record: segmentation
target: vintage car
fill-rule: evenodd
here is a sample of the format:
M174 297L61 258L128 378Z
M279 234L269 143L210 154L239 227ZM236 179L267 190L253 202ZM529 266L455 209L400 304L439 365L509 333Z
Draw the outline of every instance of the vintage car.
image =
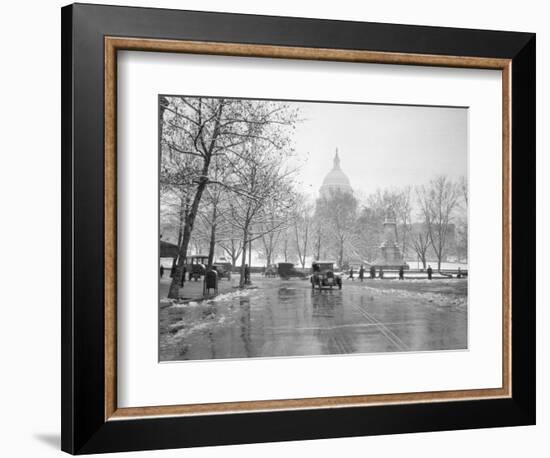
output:
M339 274L335 273L334 266L334 262L330 261L314 261L312 264L312 274L310 278L312 289L316 286L320 289L337 287L342 290L342 280Z
M277 264L271 264L265 269L264 274L264 276L268 278L277 277L278 275L278 268Z
M293 263L284 262L280 262L277 266L277 272L280 277L284 279L288 279L292 277L303 278L307 275L300 271L295 268Z
M185 261L186 270L189 276L189 281L193 280L197 281L203 276L205 275L206 270L206 266L208 263L208 255L193 255L186 258Z
M212 268L217 272L219 280L220 279L226 278L231 281L231 275L232 265L231 263L221 262L215 262L217 263L213 263Z

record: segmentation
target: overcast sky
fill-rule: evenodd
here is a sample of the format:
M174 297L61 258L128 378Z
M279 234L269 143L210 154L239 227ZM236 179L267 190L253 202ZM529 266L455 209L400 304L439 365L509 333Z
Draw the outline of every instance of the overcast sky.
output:
M419 107L413 106L320 103L298 103L303 121L297 125L295 139L296 154L303 164L299 176L303 191L315 196L326 174L331 170L335 149L339 150L342 170L347 174L354 189L365 196L379 188L424 184L436 175L445 174L453 178L467 175L467 154L468 148L467 125L467 108Z

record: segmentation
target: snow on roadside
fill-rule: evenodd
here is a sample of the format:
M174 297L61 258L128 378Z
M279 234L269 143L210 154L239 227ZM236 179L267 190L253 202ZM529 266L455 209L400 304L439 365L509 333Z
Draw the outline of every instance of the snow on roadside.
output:
M203 300L209 303L223 302L230 301L236 298L238 298L250 296L252 289L238 289L238 290L231 292L218 295L214 297Z
M172 308L192 308L204 305L213 304L211 303L227 302L237 298L250 296L251 292L256 289L251 288L241 289L231 292L219 294L218 295L197 300L180 300L163 298L160 302L161 307L165 307L169 306Z
M181 302L173 301L172 305L170 306L173 308L191 308L196 307L200 305L202 301L189 301Z
M218 326L222 325L227 321L227 317L223 315L217 316L213 315L209 315L205 321L195 322L190 323L185 320L181 320L170 325L169 328L170 332L164 336L165 341L175 342L187 337L192 333L209 330Z
M452 306L467 307L467 297L463 296L455 296L448 294L412 291L400 289L383 289L366 286L363 288L374 295L418 299L441 306Z

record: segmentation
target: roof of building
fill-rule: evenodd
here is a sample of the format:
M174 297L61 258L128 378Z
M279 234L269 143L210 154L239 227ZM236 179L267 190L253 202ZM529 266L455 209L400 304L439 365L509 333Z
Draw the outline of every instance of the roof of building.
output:
M338 189L347 192L351 192L352 188L348 177L342 170L340 166L340 160L337 149L333 161L333 167L331 171L327 174L323 181L321 188L321 192L331 189Z
M177 245L161 240L160 241L160 257L177 257L178 253L179 250Z

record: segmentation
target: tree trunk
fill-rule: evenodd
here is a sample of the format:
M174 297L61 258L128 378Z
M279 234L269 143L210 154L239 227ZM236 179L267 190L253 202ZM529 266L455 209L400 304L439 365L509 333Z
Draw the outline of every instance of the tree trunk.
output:
M295 231L295 235L296 247L298 256L298 260L301 265L302 262L302 256L300 244L298 229L298 224L296 220L294 226Z
M246 248L248 243L247 234L247 229L243 229L243 246L241 260L240 273L239 288L243 288L245 284L245 276L246 252Z
M317 238L316 255L316 259L319 260L320 260L321 241L321 233L322 232L318 231Z
M308 232L309 228L306 220L305 225L306 223L304 234L304 241L303 248L300 244L300 240L298 228L298 224L295 224L295 230L296 246L298 254L298 259L303 269L305 267L305 263L307 254L308 236Z
M197 188L190 211L188 213L186 218L183 237L181 246L179 247L178 260L176 271L171 283L168 295L168 298L176 299L179 295L179 289L183 273L184 264L195 220L203 193L207 185L208 181L207 177L214 148L219 134L220 124L220 119L222 115L223 105L220 105L219 111L217 115L211 141L208 148L205 147L203 137L200 138L204 148L204 164L203 162L201 177L198 183Z
M343 240L340 240L339 253L339 267L341 268L343 265L344 247L344 243Z
M217 210L217 206L214 204L212 216L212 223L210 241L209 248L208 263L207 268L211 270L214 259L214 254L216 239L216 226Z
M440 241L438 255L438 273L441 269L441 263L443 255L444 240L440 234Z
M181 241L182 243L184 225L186 218L186 203L184 197L182 196L184 195L180 196L180 205L178 217L178 237L177 241L178 247L181 246ZM183 191L182 189L182 193L183 195Z
M305 231L303 255L302 268L303 269L304 269L307 255L308 244L309 236L309 225L307 225Z
M225 253L226 254L230 256L231 260L232 267L235 268L240 253L239 252L235 247L235 242L232 238L230 241L230 248L224 245L222 245L222 247Z
M185 223L182 242L179 248L177 265L169 290L168 298L178 299L179 294L179 290L181 283L185 261L193 227L201 198L207 183L207 181L203 179L198 184L191 208L187 216Z
M167 98L163 96L161 96L159 102L160 107L159 114L159 121L161 124L162 127L164 125L163 121L163 117L165 109L169 104L169 102Z
M214 261L214 256L216 237L216 226L217 225L213 224L211 229L211 233L209 247L208 261L207 268L211 269L212 266Z

